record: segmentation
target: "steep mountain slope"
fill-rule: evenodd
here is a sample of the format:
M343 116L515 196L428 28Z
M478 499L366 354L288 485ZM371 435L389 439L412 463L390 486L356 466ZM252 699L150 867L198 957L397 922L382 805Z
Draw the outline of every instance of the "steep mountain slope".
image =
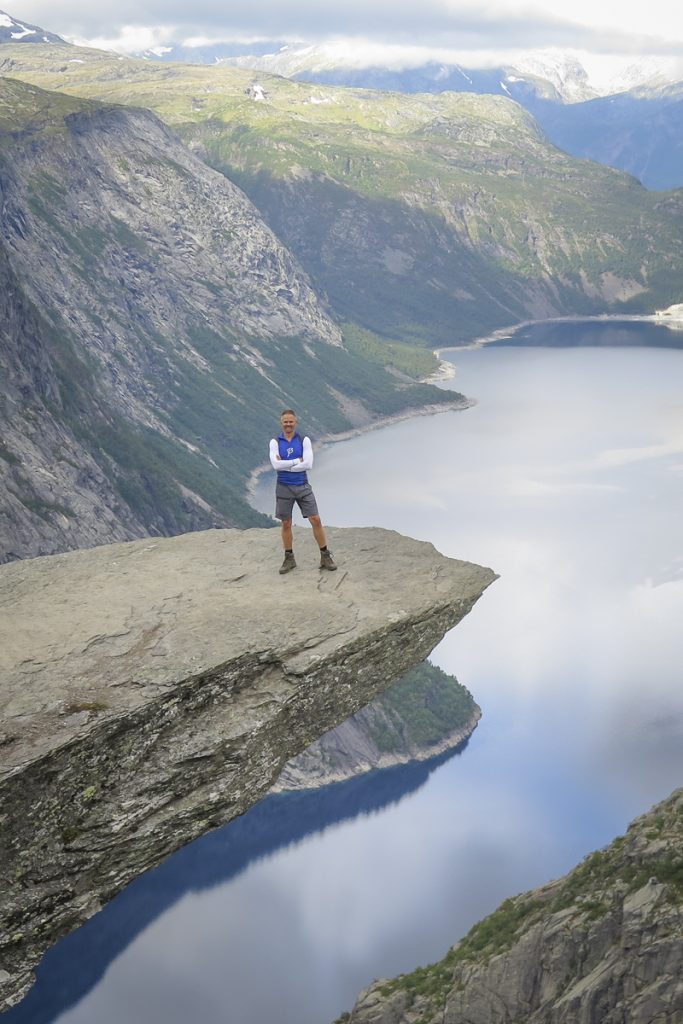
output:
M247 505L243 492L249 471L261 461L280 407L294 403L313 434L346 429L365 417L451 397L429 386L412 387L343 347L339 329L328 317L300 266L266 226L242 192L191 154L153 114L51 94L14 80L0 79L0 270L4 316L0 330L0 356L5 372L0 390L0 478L4 504L0 521L0 561L152 533L169 534L216 525L253 524L266 521Z
M504 902L495 913L478 924L441 962L390 981L378 981L362 994L352 1012L339 1019L350 1024L466 1024L669 1024L678 1024L683 1016L683 790L677 790L671 797L634 822L626 833L604 850L591 855L569 875L542 888Z
M86 403L90 377L85 366L68 343L32 306L13 272L4 245L0 244L0 562L59 547L83 546L141 536L145 532L141 522L83 439L77 422L71 422L66 406L79 399Z
M548 144L529 115L507 99L469 95L407 96L311 86L234 69L152 64L82 50L83 65L66 64L54 48L1 48L0 71L68 92L152 107L208 161L245 189L281 239L294 251L318 287L325 291L338 315L385 336L440 345L530 317L627 310L648 311L678 300L683 262L683 203L680 196L652 197L631 178L599 166L572 159Z

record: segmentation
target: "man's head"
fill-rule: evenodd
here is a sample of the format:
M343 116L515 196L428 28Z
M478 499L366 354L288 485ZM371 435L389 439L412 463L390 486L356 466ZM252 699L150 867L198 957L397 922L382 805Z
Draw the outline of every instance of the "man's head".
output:
M280 416L283 434L288 439L292 437L296 431L297 421L296 413L290 409L285 409Z

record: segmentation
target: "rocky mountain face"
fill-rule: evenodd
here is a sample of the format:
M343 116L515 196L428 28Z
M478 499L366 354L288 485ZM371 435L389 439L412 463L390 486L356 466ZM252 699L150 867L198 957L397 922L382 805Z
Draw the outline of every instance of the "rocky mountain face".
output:
M0 561L139 536L263 521L248 505L243 494L249 471L262 460L281 408L293 405L313 435L348 429L379 414L450 397L428 386L413 387L343 347L342 336L298 262L274 235L241 190L197 158L151 113L53 94L7 78L0 79L0 293L4 315L0 328L3 383L0 392L0 486L4 497L0 525Z
M481 716L481 711L466 688L454 678L428 662L418 666L369 704L319 739L285 766L272 791L307 790L346 780L377 769L429 759L461 746L473 732Z
M77 423L70 424L63 413L62 387L68 388L69 353L54 346L51 325L43 319L28 299L11 266L5 247L0 244L0 365L3 373L0 389L0 490L2 497L0 512L0 562L56 547L85 546L144 535L144 526L117 490L81 435ZM69 386L72 394L78 390L77 379Z
M339 1019L350 1024L415 1024L428 1021L456 1024L676 1024L683 1018L683 789L635 821L624 836L584 860L573 872L554 883L504 902L495 913L480 923L438 963L390 981L378 981L361 994L352 1012Z
M0 67L5 73L72 93L152 107L211 165L242 186L276 233L293 251L337 315L385 337L441 346L525 319L560 315L652 310L677 301L683 252L683 204L679 197L654 197L628 176L566 156L547 142L530 116L516 104L499 97L453 94L409 96L308 85L228 67L209 68L112 59L110 55L82 50L83 64L69 65L52 49L7 47Z
M30 984L35 963L50 944L85 920L133 878L191 840L242 813L268 791L286 762L357 710L428 655L446 632L464 617L496 576L488 569L443 557L429 544L377 529L330 530L340 572L321 575L312 545L310 565L284 578L277 576L280 536L273 530L212 530L171 538L150 538L0 566L0 1005L12 1004Z

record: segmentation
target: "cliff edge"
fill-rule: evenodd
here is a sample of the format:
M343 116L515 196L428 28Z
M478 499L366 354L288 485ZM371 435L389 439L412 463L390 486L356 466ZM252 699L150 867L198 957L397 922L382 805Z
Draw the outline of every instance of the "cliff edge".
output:
M424 659L447 631L464 616L495 577L491 570L441 556L432 546L380 529L329 530L339 572L320 574L311 535L298 538L298 570L279 577L279 536L275 530L247 530L220 530L124 543L0 566L0 957L0 1008L14 1004L32 983L32 971L47 947L80 924L136 876L194 838L244 812L270 788L285 763Z

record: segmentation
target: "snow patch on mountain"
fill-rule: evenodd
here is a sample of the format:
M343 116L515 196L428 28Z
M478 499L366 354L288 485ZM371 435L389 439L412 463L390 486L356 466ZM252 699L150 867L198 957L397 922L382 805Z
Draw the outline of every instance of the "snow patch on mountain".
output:
M40 27L20 22L13 18L4 11L0 11L0 43L33 42L31 43L43 42L47 43L54 42L65 42L60 38L52 33L46 32Z
M507 92L507 84L529 80L549 82L564 103L574 103L629 90L641 86L658 86L683 81L683 57L648 56L634 60L633 55L596 54L585 51L552 49L533 51L482 52L436 51L422 47L384 46L356 41L339 40L320 44L294 43L282 46L272 52L223 58L222 62L237 66L290 77L341 70L380 68L396 71L417 70L438 61L440 65L438 72L429 74L432 81L447 80L453 72L458 72L469 83L473 82L471 75L478 71L499 68L506 74L500 88Z

